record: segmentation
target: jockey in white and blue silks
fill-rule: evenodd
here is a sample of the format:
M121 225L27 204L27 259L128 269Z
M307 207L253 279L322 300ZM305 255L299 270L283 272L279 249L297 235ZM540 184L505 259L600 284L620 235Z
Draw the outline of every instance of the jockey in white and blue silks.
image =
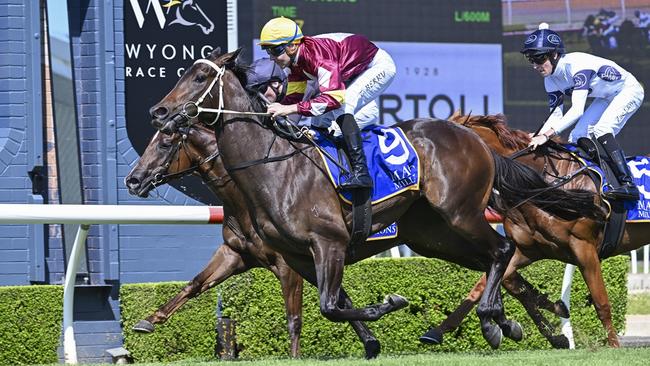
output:
M521 51L533 65L534 69L544 77L545 88L549 97L549 106L553 111L541 129L539 135L533 137L530 145L534 147L545 143L551 137L576 124L569 136L569 142L575 142L578 138L594 135L606 151L610 159L610 165L619 179L620 185L607 192L613 198L638 199L639 192L632 180L630 172L625 160L625 154L614 137L642 104L644 96L644 90L634 76L613 61L585 53L578 52L565 54L564 44L557 33L549 29L547 24L543 23L539 29L528 36ZM572 107L563 114L563 96L570 96ZM585 110L587 98L594 98L589 107Z
M312 117L312 123L321 127L327 127L334 119L340 126L350 159L352 169L348 179L340 185L343 189L372 187L372 180L369 175L361 139L360 128L375 122L379 113L376 100L379 96L390 84L396 72L395 64L389 54L361 35L341 33L325 34L312 37L303 35L299 26L291 19L280 17L268 21L261 31L259 43L279 66L289 68L287 96L279 103L270 104L267 111L275 117L296 114ZM309 81L318 81L318 90L315 96L307 100L303 99Z

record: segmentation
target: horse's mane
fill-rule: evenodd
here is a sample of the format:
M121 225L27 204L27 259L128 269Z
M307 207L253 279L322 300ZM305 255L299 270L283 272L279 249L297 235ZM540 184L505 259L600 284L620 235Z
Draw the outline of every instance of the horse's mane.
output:
M531 140L526 132L518 129L512 129L507 126L507 120L504 114L488 115L462 115L458 110L448 119L451 121L462 125L469 128L480 127L489 129L494 132L503 146L513 150L518 150L526 148Z

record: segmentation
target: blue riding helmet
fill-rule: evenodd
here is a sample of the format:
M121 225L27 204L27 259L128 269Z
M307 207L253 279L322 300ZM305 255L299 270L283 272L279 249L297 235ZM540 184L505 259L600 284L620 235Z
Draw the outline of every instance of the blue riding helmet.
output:
M549 29L538 29L529 35L525 41L522 49L520 52L526 55L532 56L548 54L554 52L561 54L565 53L565 50L563 42L560 36L555 32Z
M280 66L268 58L262 58L253 62L247 72L247 88L252 90L257 89L261 86L266 86L271 81L275 80L284 83L287 77L285 73Z

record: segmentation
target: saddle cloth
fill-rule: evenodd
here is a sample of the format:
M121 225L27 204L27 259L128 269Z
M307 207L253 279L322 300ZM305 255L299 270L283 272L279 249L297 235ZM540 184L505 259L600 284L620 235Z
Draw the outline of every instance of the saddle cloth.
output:
M635 201L624 201L624 207L627 211L627 216L626 221L631 222L650 222L650 158L645 156L635 156L627 159L627 163L631 172L635 183L639 189L640 193L639 199ZM562 145L572 152L576 153L582 161L588 168L597 173L600 178L601 191L606 192L610 189L604 172L598 165L581 154L579 149L577 149L575 145L567 144Z
M369 172L374 182L371 200L372 204L378 203L407 190L418 190L420 177L419 158L417 153L400 128L396 127L386 127L374 125L362 130L363 149L367 159ZM349 169L349 163L339 152L338 147L344 144L342 137L334 138L320 130L314 130L315 134L314 141L331 156L337 159L340 164ZM328 175L335 187L339 188L343 175L339 167L319 151L321 157L325 163ZM370 236L367 241L395 238L398 234L397 224L393 223L384 229ZM339 197L350 205L352 200L352 192L339 190Z
M367 128L362 131L363 148L367 158L369 171L374 183L371 201L374 204L385 200L407 190L418 190L420 177L419 158L417 153L400 128L396 127L387 127L374 125ZM313 130L316 134L314 141L332 157L338 158L340 164L349 169L348 161L340 156L337 151L337 143L328 135L318 130ZM321 157L325 163L328 175L335 187L339 187L343 177L338 166L320 152ZM351 192L339 190L339 195L344 202L351 203L352 197ZM343 144L342 138L338 137L338 143Z

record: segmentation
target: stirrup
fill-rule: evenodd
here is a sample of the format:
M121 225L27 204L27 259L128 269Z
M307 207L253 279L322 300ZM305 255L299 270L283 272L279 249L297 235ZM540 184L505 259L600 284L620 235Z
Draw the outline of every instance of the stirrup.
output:
M372 179L369 174L365 173L354 172L350 172L350 173L344 181L340 183L340 188L345 190L349 189L366 188L370 189L373 187L373 183Z
M611 199L630 200L638 200L640 196L640 193L637 187L631 187L627 185L622 185L619 187L613 188L603 193L604 196Z

